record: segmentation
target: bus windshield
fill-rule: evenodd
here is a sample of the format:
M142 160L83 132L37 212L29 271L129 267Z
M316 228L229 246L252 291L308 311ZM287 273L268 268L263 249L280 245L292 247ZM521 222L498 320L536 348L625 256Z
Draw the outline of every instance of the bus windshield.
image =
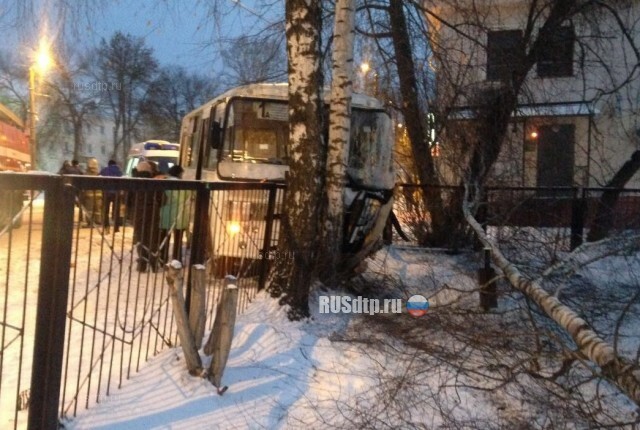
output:
M389 148L393 141L391 120L388 114L382 111L370 110L363 110L355 108L352 111L349 150L349 162L347 171L351 181L361 186L373 188L380 187L387 189L393 188L394 178L393 165Z
M230 104L228 109L223 152L223 159L239 162L282 164L287 162L287 155L286 151L288 140L288 106L287 102L259 100L235 99Z

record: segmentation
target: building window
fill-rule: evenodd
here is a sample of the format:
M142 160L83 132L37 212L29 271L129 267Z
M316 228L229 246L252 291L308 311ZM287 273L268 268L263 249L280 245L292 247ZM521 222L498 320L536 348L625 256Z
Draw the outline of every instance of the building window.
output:
M559 28L556 32L547 36L541 35L543 49L540 53L537 60L537 70L538 76L543 78L550 77L562 77L573 76L573 60L575 37L573 26L564 26Z
M106 155L106 148L103 144L103 146L101 146L101 153L102 155Z
M105 128L104 126L100 126L100 134L103 135L105 134Z
M487 48L487 80L496 81L501 81L510 80L517 66L521 64L523 56L522 39L522 32L519 30L505 30L501 31L493 31L488 33Z

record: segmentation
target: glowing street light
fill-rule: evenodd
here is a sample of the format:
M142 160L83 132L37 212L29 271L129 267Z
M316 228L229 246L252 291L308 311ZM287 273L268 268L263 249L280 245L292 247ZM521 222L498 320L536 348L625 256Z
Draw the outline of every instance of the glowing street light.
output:
M36 53L34 62L29 68L29 129L32 169L37 169L37 149L36 126L35 93L36 89L35 84L36 73L41 76L45 74L53 65L53 60L51 56L47 45L45 41L41 41L38 52Z

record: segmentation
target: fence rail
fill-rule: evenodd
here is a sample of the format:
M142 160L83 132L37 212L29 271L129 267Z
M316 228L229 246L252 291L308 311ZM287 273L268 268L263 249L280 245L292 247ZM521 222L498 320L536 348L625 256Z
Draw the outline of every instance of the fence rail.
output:
M230 273L239 278L239 311L243 310L265 282L269 252L277 243L278 222L284 191L282 185L257 183L207 183L191 181L44 175L0 174L0 196L15 202L0 218L0 331L2 351L0 358L0 417L2 428L57 428L58 420L72 417L81 409L90 407L118 388L150 358L165 349L179 344L163 266L172 258L183 262L189 295L190 269L195 263L207 266L207 326L212 326L225 274ZM23 203L25 190L30 198Z
M599 212L608 222L608 226L612 231L635 230L640 229L640 189L627 189L563 187L503 187L496 186L485 188L478 216L486 227L506 229L509 235L516 231L535 230L538 235L543 231L553 235L552 240L562 243L562 248L568 251L580 245L592 228ZM428 242L430 231L430 213L424 199L423 190L428 190L452 210L460 211L459 205L450 205L451 202L461 202L465 190L461 186L405 184L397 184L394 211L398 221L411 242L423 244ZM604 193L617 193L616 198L603 203L601 198ZM397 236L393 240L402 239Z

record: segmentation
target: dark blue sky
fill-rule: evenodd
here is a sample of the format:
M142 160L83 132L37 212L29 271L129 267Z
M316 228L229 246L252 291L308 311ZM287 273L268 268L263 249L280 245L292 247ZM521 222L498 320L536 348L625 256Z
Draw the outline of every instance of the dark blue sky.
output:
M211 75L220 70L219 50L224 49L224 41L242 34L252 34L266 25L265 19L256 17L257 8L251 0L218 0L216 14L211 11L214 0L191 1L171 0L95 0L78 2L80 8L71 10L67 9L66 30L70 43L82 47L97 46L102 38L108 39L117 30L144 38L146 44L153 49L156 57L161 65L181 65L191 71ZM30 19L18 18L21 2L30 0L0 0L0 25L5 43L0 49L12 51L19 58L24 57L25 47L34 43L34 33L48 26L48 33L52 35L59 31L59 23L52 22L54 13L45 11L58 10L58 0L31 0L35 7L29 13ZM272 16L284 14L284 0L270 10ZM14 42L6 43L10 38L15 38ZM66 2L74 5L76 0Z

